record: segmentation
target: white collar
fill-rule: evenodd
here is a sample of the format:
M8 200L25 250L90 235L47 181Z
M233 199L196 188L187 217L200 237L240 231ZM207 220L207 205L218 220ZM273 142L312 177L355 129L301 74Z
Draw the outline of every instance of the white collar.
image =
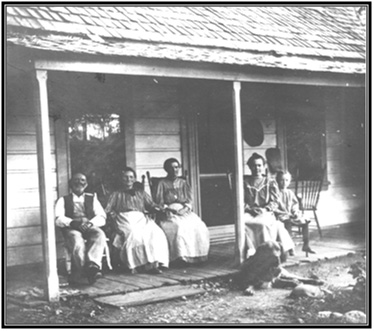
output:
M84 201L84 199L85 193L84 193L80 196L79 196L72 192L73 200L74 201Z

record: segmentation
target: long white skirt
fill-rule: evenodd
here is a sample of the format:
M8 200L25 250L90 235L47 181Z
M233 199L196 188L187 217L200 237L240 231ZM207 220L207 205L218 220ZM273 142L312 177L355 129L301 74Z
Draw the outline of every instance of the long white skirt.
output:
M149 263L153 264L157 263L161 266L168 267L169 261L169 253L167 240L165 234L157 224L152 220L146 217L142 212L136 211L131 211L129 212L120 213L116 220L119 232L114 239L113 246L120 250L120 260L124 263L131 269L145 265Z
M169 244L170 261L180 259L186 262L191 263L206 261L208 257L209 248L210 244L209 231L204 222L200 219L198 215L192 212L190 212L181 216L176 214L168 213L167 219L160 222L161 227L165 233ZM179 204L173 204L168 207L178 210L183 206Z
M244 213L245 231L246 242L247 252L247 258L254 254L258 246L267 241L275 241L280 242L284 250L287 251L295 248L294 243L288 232L285 228L283 223L277 220L272 212L264 212L264 213L254 217L248 213Z

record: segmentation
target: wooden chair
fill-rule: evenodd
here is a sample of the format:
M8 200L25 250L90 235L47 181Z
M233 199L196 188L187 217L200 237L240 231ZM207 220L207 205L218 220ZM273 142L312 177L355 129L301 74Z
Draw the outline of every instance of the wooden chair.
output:
M110 239L106 238L106 244L104 249L103 260L103 266L105 266L110 270L112 270L112 267L110 253L108 242L109 244L109 240ZM72 263L71 262L71 254L67 248L68 247L64 246L64 250L65 266L67 274L71 274Z
M300 224L292 224L290 230L290 234L294 240L296 238L299 240L302 234L302 228L306 225ZM232 203L235 204L236 202L234 197L233 184L233 174L229 171L227 171L227 178L229 185L230 191L231 189L232 195L231 193ZM306 251L306 256L308 256L308 254ZM244 178L246 177L245 175Z
M326 166L324 166L318 175L313 179L300 179L298 170L295 183L295 193L299 200L299 207L303 214L307 211L313 211L314 217L316 222L320 237L322 238L322 233L321 229L317 215L317 208L325 174L326 170Z

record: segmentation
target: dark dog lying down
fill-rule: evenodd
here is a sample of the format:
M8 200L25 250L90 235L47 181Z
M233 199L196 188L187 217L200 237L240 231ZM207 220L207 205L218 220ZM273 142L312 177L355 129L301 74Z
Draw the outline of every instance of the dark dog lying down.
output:
M290 273L281 267L281 263L285 261L287 257L279 243L272 241L267 241L258 247L255 254L249 258L242 264L238 279L244 289L244 293L248 295L254 295L254 288L260 288L268 284L274 287L280 288L291 287L295 287L299 284L302 283L314 285L322 285L323 281L310 278L301 277Z

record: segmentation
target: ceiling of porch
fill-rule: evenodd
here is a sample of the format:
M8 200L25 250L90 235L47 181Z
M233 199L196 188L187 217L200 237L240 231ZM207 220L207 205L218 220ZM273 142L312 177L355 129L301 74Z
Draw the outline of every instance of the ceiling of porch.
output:
M346 73L365 73L365 48L366 40L365 7L341 7L252 6L214 6L210 7L176 6L167 7L157 6L106 6L98 7L90 6L38 7L15 6L7 6L7 37L8 43L39 49L61 52L151 58L225 64L231 64L299 70Z

